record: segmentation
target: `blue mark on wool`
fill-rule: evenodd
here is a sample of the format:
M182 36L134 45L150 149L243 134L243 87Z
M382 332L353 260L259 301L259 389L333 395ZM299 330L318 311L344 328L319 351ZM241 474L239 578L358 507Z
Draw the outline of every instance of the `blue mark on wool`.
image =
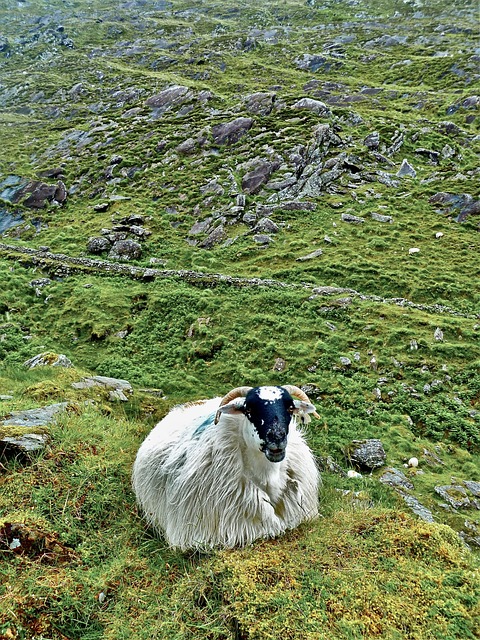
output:
M200 418L202 421L196 428L192 435L192 439L199 439L202 434L209 426L213 425L215 417L215 413L210 413L206 418Z

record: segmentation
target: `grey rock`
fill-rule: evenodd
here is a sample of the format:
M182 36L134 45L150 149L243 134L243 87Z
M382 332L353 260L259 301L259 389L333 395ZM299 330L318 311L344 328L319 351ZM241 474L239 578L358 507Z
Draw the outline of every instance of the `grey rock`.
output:
M247 194L256 194L261 188L269 179L274 170L278 167L278 163L268 162L261 162L257 167L243 176L242 181L242 190Z
M114 243L108 255L110 260L127 261L140 258L142 251L141 245L136 241L129 239L122 239L124 240L119 240Z
M286 367L286 363L284 359L279 357L278 356L275 361L273 368L274 372L275 371L281 372L284 371Z
M383 48L397 46L405 44L407 40L407 36L393 36L386 34L369 41L365 42L364 47L368 49L373 48Z
M399 177L404 177L408 176L413 178L416 177L416 171L408 161L408 160L404 159L400 168L396 175Z
M216 144L232 144L238 142L239 139L245 135L252 126L254 122L252 118L239 117L232 121L214 126L212 128L212 133L213 139Z
M121 389L117 388L109 392L109 400L112 401L117 401L128 402L128 398L127 397Z
M245 97L244 101L246 110L252 114L265 116L270 114L274 105L276 97L276 93L258 92L257 93L251 94Z
M452 484L453 485L435 486L434 488L435 492L443 498L450 505L455 509L468 508L473 506L468 496L465 488L460 485Z
M428 158L433 164L438 164L440 160L440 153L435 151L423 148L419 148L415 149L415 154L421 155Z
M375 131L371 133L363 140L364 144L368 149L373 150L378 150L380 142L380 137L379 132Z
M324 103L320 101L311 98L305 97L296 102L292 107L292 109L305 109L311 111L319 115L323 115L327 116L332 114L328 106Z
M55 416L57 414L64 411L67 406L66 402L54 404L39 408L29 410L12 412L9 417L0 423L4 425L12 425L26 427L42 427L51 423Z
M92 254L100 254L105 251L110 249L111 244L108 238L103 236L96 236L94 237L90 237L87 246L87 251Z
M132 395L133 391L131 384L126 380L103 376L94 376L90 377L84 377L80 382L72 383L72 387L80 390L95 387L100 387L111 390L119 390L126 394L127 393Z
M377 439L367 439L365 440L354 440L348 448L347 456L351 463L361 468L370 469L378 468L384 465L386 460L386 454L381 441Z
M467 480L462 482L467 489L471 493L476 497L480 497L480 482Z
M255 226L253 231L257 233L276 233L280 230L279 226L268 217L262 217Z
M211 224L213 219L211 218L206 218L208 219L194 223L194 224L189 231L189 235L194 236L192 235L197 235L202 234L207 232Z
M179 106L189 101L193 98L193 92L188 87L180 85L174 85L153 96L149 97L146 101L145 104L158 112L162 113L174 107Z
M340 356L340 361L342 365L343 366L347 368L351 367L352 363L350 359L347 357L342 356L341 358Z
M297 261L302 262L314 259L322 255L323 251L321 249L317 249L312 252L304 256L303 256L296 258Z
M33 433L15 437L5 437L0 440L0 457L12 457L19 453L27 454L40 452L44 449L49 439L49 436L45 434L37 434Z
M341 220L348 223L357 224L361 224L365 222L365 218L356 216L348 213L342 213L341 216Z
M430 523L434 522L434 518L432 512L427 508L419 502L417 498L411 495L401 492L401 495L404 501L414 514L418 516L422 520Z
M258 234L253 236L254 241L258 244L261 245L266 245L270 244L273 240L269 235L263 234Z
M438 204L446 207L449 213L454 213L458 212L455 221L458 222L463 222L468 217L474 215L480 215L480 200L475 200L470 194L454 194L443 192L438 192L429 198L429 202L432 204Z
M410 482L403 472L393 467L388 467L379 479L381 483L386 484L395 488L409 489L409 490L414 488L414 484Z
M196 142L193 138L189 138L181 143L176 147L176 152L182 155L190 155L196 150L197 146Z
M302 57L295 59L295 64L298 69L314 72L316 72L320 70L327 71L331 70L332 68L336 69L341 67L343 63L323 55L315 54L303 54Z
M68 368L72 368L72 362L63 354L57 354L49 352L45 352L35 356L24 362L24 366L30 369L35 368L39 366L58 366Z
M209 249L223 241L227 238L227 235L224 228L223 224L219 224L208 236L206 239L201 242L198 246L202 248Z
M373 220L384 223L388 223L392 224L393 220L392 216L383 215L372 211L371 216Z

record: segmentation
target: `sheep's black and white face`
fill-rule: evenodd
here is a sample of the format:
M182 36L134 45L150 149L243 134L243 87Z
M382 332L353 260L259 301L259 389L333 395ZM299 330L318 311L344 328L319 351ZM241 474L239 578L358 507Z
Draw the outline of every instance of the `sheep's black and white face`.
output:
M281 462L285 457L289 427L292 416L296 409L293 398L284 388L276 386L265 386L252 388L246 396L244 406L242 410L245 415L253 425L259 440L260 448L270 462Z
M302 400L294 399L286 389L280 386L263 386L250 389L245 397L236 397L232 400L218 409L217 416L221 414L229 414L234 415L240 413L245 415L251 426L251 430L245 434L248 442L248 446L261 450L270 462L281 462L285 457L289 427L293 414L299 414L304 421L306 414L315 412L315 407L310 403Z

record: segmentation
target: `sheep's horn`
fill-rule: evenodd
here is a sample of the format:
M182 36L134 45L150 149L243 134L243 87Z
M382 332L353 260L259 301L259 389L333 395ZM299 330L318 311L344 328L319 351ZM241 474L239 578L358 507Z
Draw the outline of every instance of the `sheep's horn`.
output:
M311 402L307 395L303 390L296 386L292 385L282 385L285 390L292 396L302 401L307 402L311 404ZM319 415L316 411L311 414L316 418L320 419Z
M226 394L222 399L220 403L219 408L227 404L233 400L239 397L245 397L252 388L253 387L246 386L240 387L235 388ZM218 422L220 415L218 411L215 417L215 424Z

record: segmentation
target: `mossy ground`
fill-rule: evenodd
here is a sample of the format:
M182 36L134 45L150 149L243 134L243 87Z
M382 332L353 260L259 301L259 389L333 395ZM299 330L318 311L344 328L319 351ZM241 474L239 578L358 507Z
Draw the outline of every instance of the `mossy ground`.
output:
M1 208L22 213L25 222L5 233L2 242L84 256L88 239L131 213L144 215L150 232L137 265L149 266L151 257L165 261L166 268L281 280L292 287L195 286L174 278L144 282L94 273L61 275L0 257L0 379L0 415L66 400L69 409L46 431L51 437L46 452L28 461L3 461L0 498L0 638L7 640L148 640L364 639L461 640L478 637L479 568L477 555L464 547L456 532L479 524L478 511L443 509L433 487L480 478L480 355L478 217L456 223L456 213L428 201L438 191L478 196L478 114L462 102L479 91L474 45L475 2L323 1L189 3L185 0L139 2L7 0L0 6L1 34L10 44L0 54L0 181L10 174L33 180L43 171L61 166L69 194L65 204L35 211L3 201ZM344 448L354 439L376 437L384 442L388 464L401 468L414 455L421 467L406 470L417 498L434 513L435 525L410 517L400 496L378 482L378 472L355 481L324 471L320 519L276 541L263 541L248 549L203 556L175 554L147 530L135 508L129 473L138 446L153 424L178 402L221 394L239 384L308 384L322 419L309 425L307 437L316 455L345 465ZM205 250L186 242L191 224L233 205L249 160L281 155L285 162L299 144L311 149L318 124L333 125L343 145L327 149L325 163L344 152L373 175L380 169L393 179L404 157L415 167L418 176L399 180L399 185L343 177L310 201L314 210L274 210L270 217L281 227L270 246L260 248L243 221L226 227L233 244ZM276 92L276 108L268 115L255 114L252 129L235 146L214 146L210 127L246 115L244 96L257 91ZM194 100L182 116L176 108L156 117L144 101L173 83L213 93L205 106ZM113 403L102 389L74 390L70 384L91 373L128 379L136 389L128 403ZM45 350L68 355L75 367L25 370L23 361ZM331 101L331 118L290 108L304 96ZM10 524L25 524L25 554L8 547ZM329 66L314 72L297 68L304 53L324 56ZM206 130L206 145L183 157L176 146ZM362 140L378 130L386 161L371 156ZM312 287L325 285L353 289L361 294L312 295ZM246 212L266 204L275 192L265 191L246 197ZM341 222L341 212L366 218L359 226ZM401 38L397 45L370 44L385 34ZM417 151L419 147L440 153L439 165ZM315 261L296 261L318 247L324 251ZM371 212L393 216L391 225L372 220ZM31 281L49 275L51 283L39 289ZM121 156L110 176L105 172L112 156ZM278 357L286 363L284 372L273 368ZM165 399L140 389L163 390ZM204 191L213 178L220 188ZM93 207L109 201L107 212ZM403 137L398 151L388 149Z

